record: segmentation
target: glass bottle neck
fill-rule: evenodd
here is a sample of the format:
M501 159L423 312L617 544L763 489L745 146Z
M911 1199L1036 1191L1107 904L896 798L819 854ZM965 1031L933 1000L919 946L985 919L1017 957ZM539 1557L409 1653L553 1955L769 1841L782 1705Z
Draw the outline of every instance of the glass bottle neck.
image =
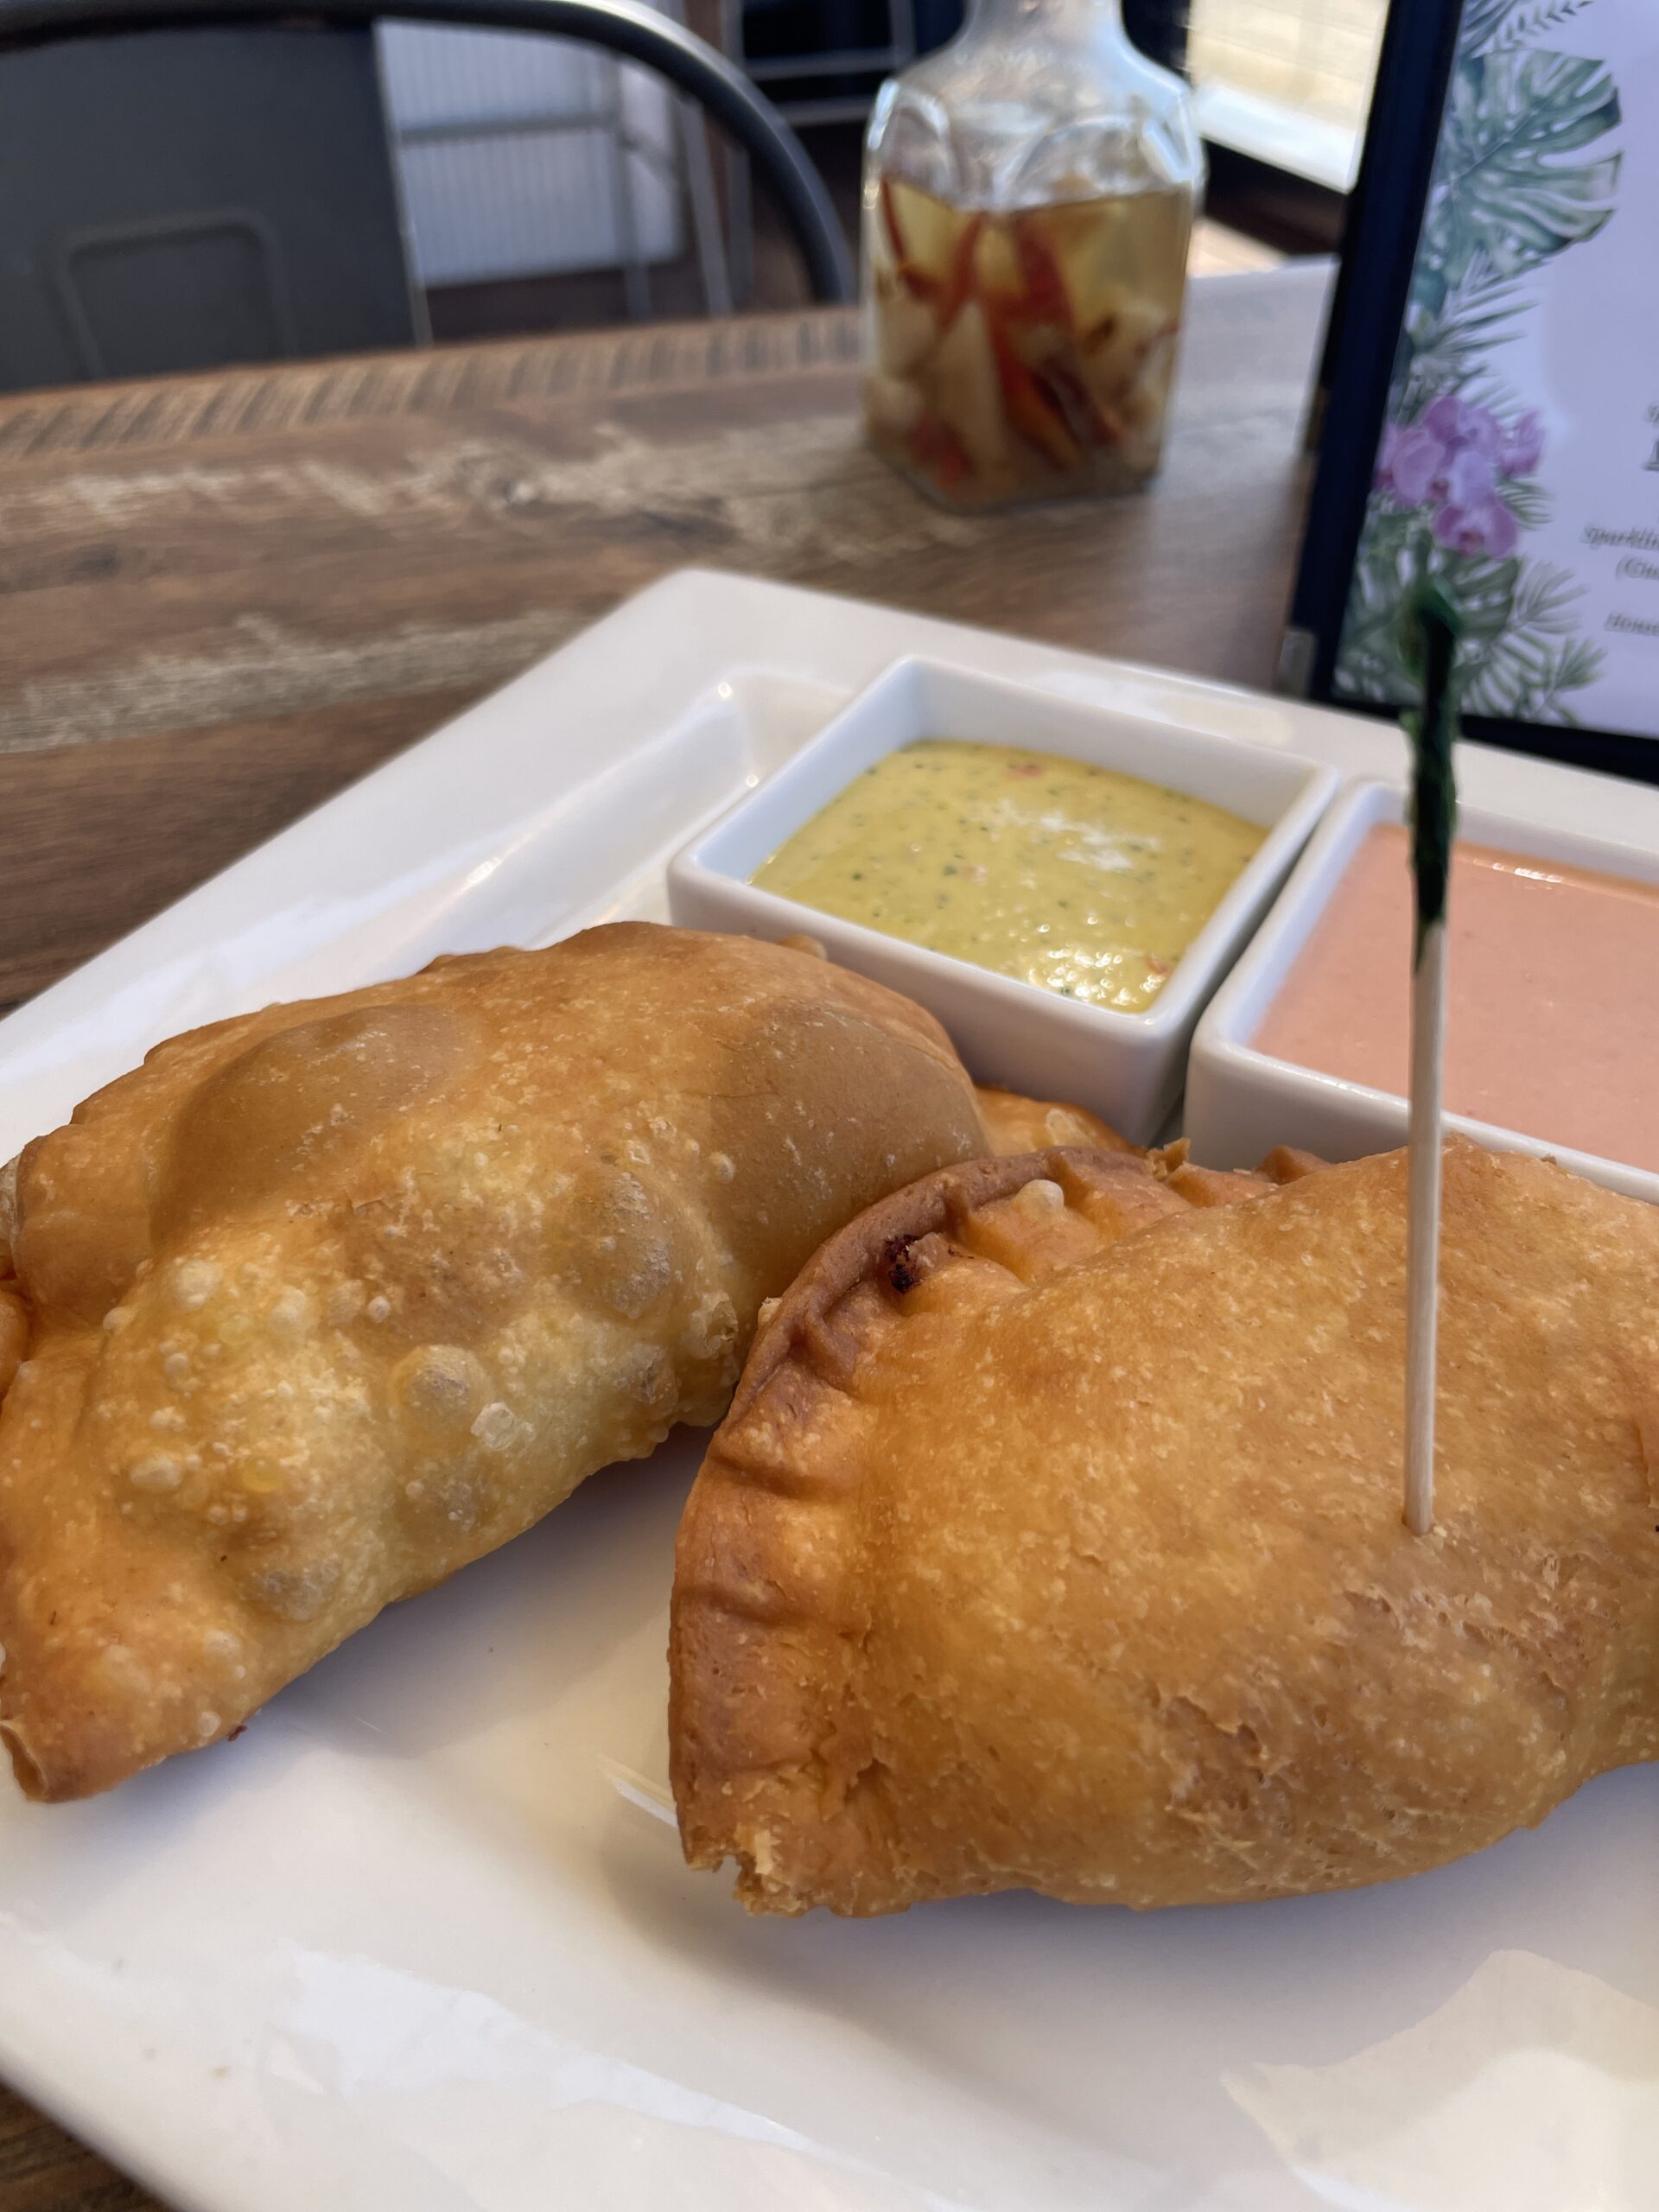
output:
M968 27L970 32L993 31L1002 35L1038 29L1052 35L1080 32L1098 35L1102 30L1122 31L1122 0L969 0Z

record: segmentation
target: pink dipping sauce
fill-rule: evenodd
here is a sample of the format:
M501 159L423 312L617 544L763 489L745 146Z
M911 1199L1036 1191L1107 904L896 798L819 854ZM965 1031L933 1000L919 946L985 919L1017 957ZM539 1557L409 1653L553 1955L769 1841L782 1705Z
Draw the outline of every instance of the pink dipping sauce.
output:
M1449 904L1449 995L1445 1097L1448 1110L1625 1165L1659 1172L1659 887L1461 843L1454 850ZM1406 831L1396 825L1379 825L1363 840L1252 1041L1263 1054L1400 1096L1408 1090L1411 897Z

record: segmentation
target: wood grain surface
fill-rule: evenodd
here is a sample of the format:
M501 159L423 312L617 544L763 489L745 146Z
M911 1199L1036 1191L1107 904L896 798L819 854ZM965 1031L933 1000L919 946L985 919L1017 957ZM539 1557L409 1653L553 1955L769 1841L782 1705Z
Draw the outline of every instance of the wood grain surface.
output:
M25 397L0 403L0 1004L29 995L671 568L693 562L759 573L1258 686L1271 680L1303 507L1300 422L1328 285L1323 265L1196 283L1167 471L1148 494L969 520L936 510L863 450L855 425L857 321L847 310L526 341ZM0 2212L125 2212L153 2202L0 2088Z

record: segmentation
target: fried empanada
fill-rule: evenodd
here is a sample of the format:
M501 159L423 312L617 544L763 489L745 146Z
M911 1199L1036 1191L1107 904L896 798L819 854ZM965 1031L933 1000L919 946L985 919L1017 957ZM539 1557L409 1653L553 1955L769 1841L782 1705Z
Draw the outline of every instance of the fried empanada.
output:
M671 1638L671 1764L684 1847L694 1865L738 1861L740 1896L754 1910L880 1914L922 1900L1027 1886L1065 1900L1147 1906L1262 1898L1369 1884L1435 1866L1540 1820L1590 1776L1659 1755L1659 1212L1537 1161L1452 1142L1446 1160L1436 1529L1420 1540L1402 1522L1407 1166L1401 1154L1309 1173L1306 1160L1278 1155L1244 1204L1186 1208L1161 1163L1064 1152L945 1171L877 1205L818 1254L766 1324L687 1505L678 1542Z
M938 1026L911 1002L855 975L764 944L642 925L594 929L551 950L444 960L410 979L236 1019L171 1041L22 1155L0 1242L0 1343L26 1329L22 1361L0 1408L0 1734L30 1796L73 1798L221 1735L390 1602L434 1583L525 1529L604 1464L647 1454L677 1422L711 1422L728 1403L760 1305L859 1208L938 1165L982 1149L972 1087Z

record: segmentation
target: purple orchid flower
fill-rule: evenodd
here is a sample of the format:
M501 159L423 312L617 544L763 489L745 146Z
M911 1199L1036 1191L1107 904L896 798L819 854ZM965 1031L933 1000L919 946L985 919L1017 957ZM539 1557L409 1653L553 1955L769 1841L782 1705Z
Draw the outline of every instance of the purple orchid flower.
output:
M1515 552L1520 533L1515 516L1495 492L1490 491L1467 508L1446 503L1435 512L1432 527L1436 540L1449 550L1470 556L1484 556L1502 561Z
M1503 474L1509 479L1526 477L1537 471L1546 447L1542 411L1534 409L1522 413L1503 434L1499 462Z
M1497 489L1497 472L1495 461L1471 446L1454 452L1432 486L1433 495L1447 505L1464 510L1474 510Z
M1421 416L1422 424L1451 451L1471 450L1496 463L1501 454L1503 435L1502 426L1490 410L1449 393L1434 401Z
M1421 423L1406 428L1390 424L1385 436L1377 479L1378 488L1389 494L1398 506L1408 509L1424 504L1444 476L1449 458L1444 443Z
M1520 531L1513 512L1498 495L1498 481L1527 476L1537 470L1545 446L1541 411L1529 410L1506 428L1490 410L1448 393L1433 401L1414 424L1390 423L1385 428L1375 486L1402 511L1432 506L1433 535L1443 546L1468 555L1507 558L1516 549Z

